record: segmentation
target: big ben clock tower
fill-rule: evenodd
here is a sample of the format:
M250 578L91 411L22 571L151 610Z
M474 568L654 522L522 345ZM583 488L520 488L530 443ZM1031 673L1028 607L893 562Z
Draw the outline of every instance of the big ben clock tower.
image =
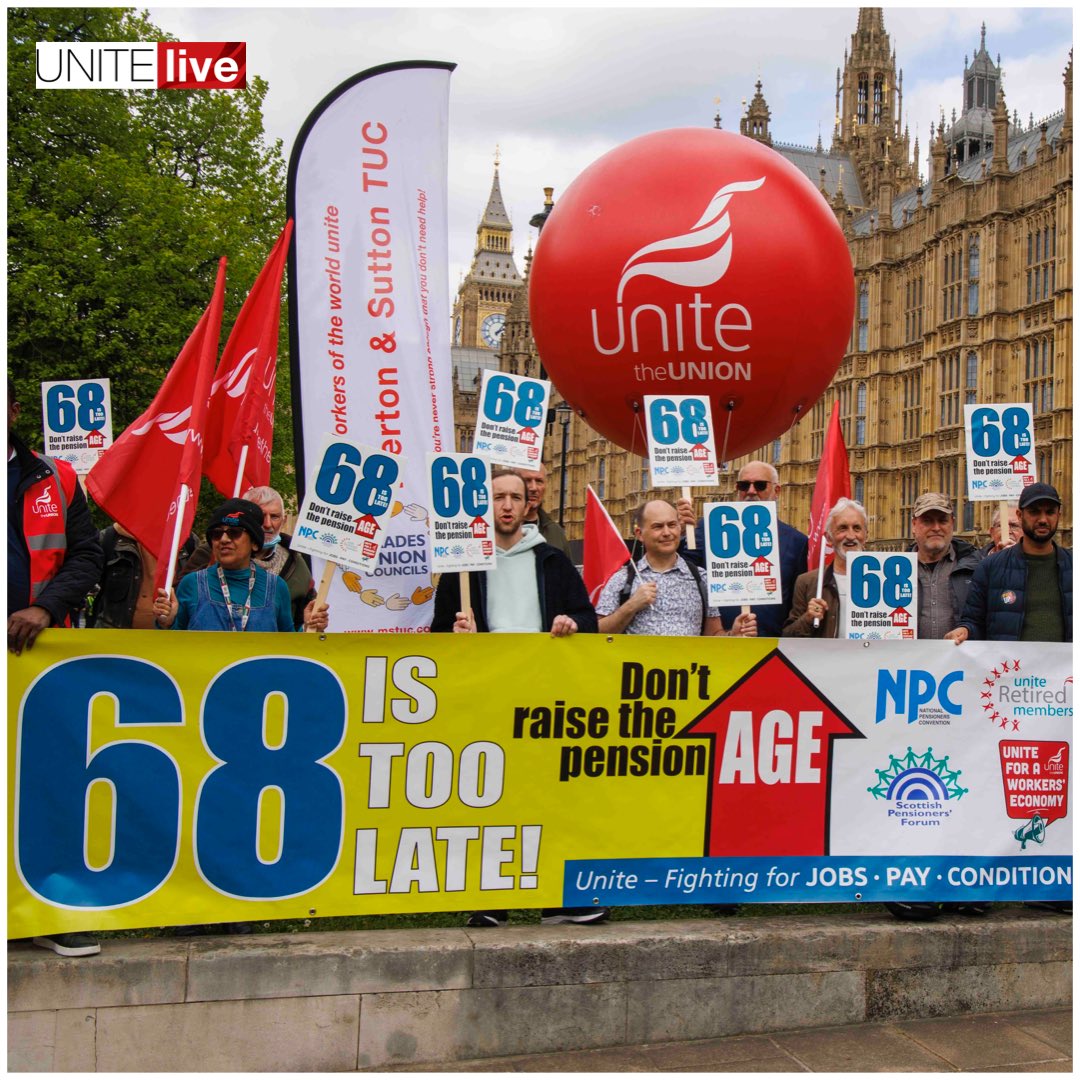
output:
M506 315L514 299L524 286L513 258L512 228L501 194L498 169L498 156L488 202L477 231L477 241L471 269L459 288L453 311L452 342L455 346L488 350L498 353Z

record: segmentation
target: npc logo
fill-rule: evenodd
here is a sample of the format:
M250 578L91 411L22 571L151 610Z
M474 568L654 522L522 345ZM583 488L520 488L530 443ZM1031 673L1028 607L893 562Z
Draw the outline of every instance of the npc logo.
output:
M951 671L939 678L932 672L920 669L880 669L878 673L875 715L875 723L902 718L909 724L918 724L924 726L949 726L954 718L962 717L963 705L955 696L964 680L964 672L960 670Z

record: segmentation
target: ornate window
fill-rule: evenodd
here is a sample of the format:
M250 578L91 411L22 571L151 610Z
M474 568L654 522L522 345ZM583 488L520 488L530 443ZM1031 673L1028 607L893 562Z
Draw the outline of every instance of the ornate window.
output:
M967 353L965 377L965 404L975 404L977 400L978 366L978 356L973 350Z
M921 388L921 368L902 375L902 439L907 440L919 437L921 433L921 411L922 407Z
M772 464L777 465L780 463L781 457L781 439L778 438L774 440L772 448Z
M968 298L967 315L977 315L979 311L980 246L980 240L978 234L972 234L969 241L968 254L968 285L967 294Z
M1026 298L1025 302L1029 304L1050 299L1056 287L1056 225L1036 223L1033 231L1027 234Z
M919 474L917 469L904 472L901 476L901 529L906 532L914 506L919 494Z
M1024 399L1031 403L1034 414L1047 413L1053 410L1054 402L1054 372L1053 339L1052 334L1027 340L1024 347L1025 362L1024 369Z
M867 352L868 344L869 297L869 283L864 280L859 285L857 316L857 340L856 345L857 351Z
M823 451L826 410L825 396L823 395L814 405L811 410L811 460L820 460ZM830 411L832 403L830 400L829 405Z
M597 495L602 500L606 494L606 458L600 458L598 468Z
M865 487L864 478L860 476L855 479L853 497L855 501L865 505Z
M863 124L867 123L868 115L868 107L869 85L867 75L863 74L858 76L857 93L856 123Z
M938 359L938 395L940 403L939 422L941 427L957 425L961 422L960 367L960 352L954 352Z
M866 445L866 423L867 389L865 381L857 385L856 394L855 419L855 434L854 445L859 446Z

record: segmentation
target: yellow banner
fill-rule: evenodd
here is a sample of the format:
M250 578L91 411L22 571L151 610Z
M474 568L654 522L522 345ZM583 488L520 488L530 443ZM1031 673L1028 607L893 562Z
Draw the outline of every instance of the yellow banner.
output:
M9 661L9 935L352 914L625 904L1067 898L1071 891L1070 775L1072 690L1070 645L1011 643L861 642L521 635L317 635L48 630L31 651Z

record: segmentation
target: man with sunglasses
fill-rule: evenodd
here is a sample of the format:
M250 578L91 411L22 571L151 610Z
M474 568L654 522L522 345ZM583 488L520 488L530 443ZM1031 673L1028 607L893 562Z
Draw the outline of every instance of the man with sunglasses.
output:
M795 579L807 569L808 537L778 517L777 521L782 603L767 605L752 605L750 610L756 617L757 635L761 637L779 637L792 607ZM781 487L778 473L772 465L763 461L751 461L740 469L736 482L735 502L776 501L778 512ZM682 543L678 553L704 568L705 548L704 521L697 522L690 500L680 499L677 504L682 524L695 524L696 550L690 550ZM719 612L723 625L730 630L741 611L741 607L721 607Z
M258 566L253 556L264 547L263 512L257 504L241 499L230 499L217 508L211 515L207 530L213 561L209 567L184 577L170 596L161 588L154 603L155 623L160 628L245 632L252 631L293 632L294 628L288 585L282 579ZM315 632L325 631L328 620L328 609L324 606L315 611L316 601L311 601L303 612L303 628Z

